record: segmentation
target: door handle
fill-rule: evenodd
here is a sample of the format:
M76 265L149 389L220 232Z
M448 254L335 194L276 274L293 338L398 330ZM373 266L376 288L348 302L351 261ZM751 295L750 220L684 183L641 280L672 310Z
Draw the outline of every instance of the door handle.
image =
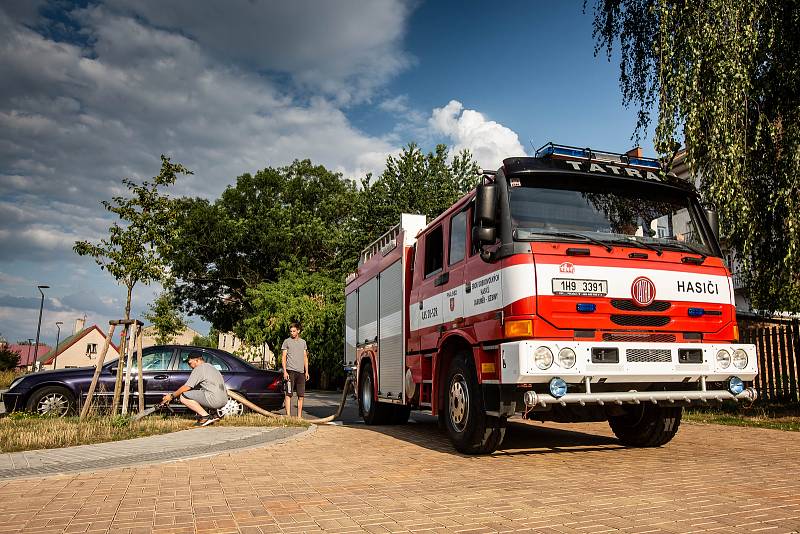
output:
M169 376L164 374L158 374L160 375L156 375L152 378L155 380L165 380L169 378Z

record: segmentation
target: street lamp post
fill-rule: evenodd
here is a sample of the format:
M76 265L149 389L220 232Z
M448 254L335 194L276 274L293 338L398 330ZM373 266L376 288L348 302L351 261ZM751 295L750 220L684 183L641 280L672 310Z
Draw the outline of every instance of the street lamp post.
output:
M33 340L32 338L28 338L28 346L29 346L27 359L26 363L26 367L27 369L27 364L29 364L31 360L31 349L33 345Z
M53 366L54 371L56 368L56 361L58 353L58 348L60 337L60 327L63 323L62 321L58 321L54 324L56 324L58 330L57 331L57 339L54 351Z
M50 287L46 285L38 285L37 288L41 295L40 309L37 329L36 342L34 353L34 359L38 358L38 350L40 333L42 314L43 308L44 294L42 290ZM35 363L31 362L34 367L35 371Z

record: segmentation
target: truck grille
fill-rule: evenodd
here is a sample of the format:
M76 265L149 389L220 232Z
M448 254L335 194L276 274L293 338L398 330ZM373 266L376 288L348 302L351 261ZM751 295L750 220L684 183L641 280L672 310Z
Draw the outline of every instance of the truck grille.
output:
M626 349L626 361L634 363L646 363L671 362L671 351L668 349Z
M666 316L640 315L612 314L610 318L613 323L623 326L664 326L670 323L670 317Z
M676 342L676 334L656 333L603 333L603 341L628 342Z
M611 303L614 308L625 311L651 311L662 312L671 308L671 302L667 301L656 301L644 307L638 306L630 299L612 299Z

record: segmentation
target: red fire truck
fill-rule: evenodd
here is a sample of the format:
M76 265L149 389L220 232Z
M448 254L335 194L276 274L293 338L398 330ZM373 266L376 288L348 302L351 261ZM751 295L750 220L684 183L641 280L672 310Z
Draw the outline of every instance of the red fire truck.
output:
M744 384L757 376L756 347L739 343L731 276L721 257L715 212L703 208L692 184L662 172L658 160L549 143L533 157L508 158L496 172L484 172L480 184L430 223L421 215L402 215L400 222L361 253L358 269L346 281L345 367L355 373L360 413L367 424L406 423L413 408L438 416L456 449L465 453L490 453L502 443L509 416L564 422L606 421L623 444L639 448L668 443L678 430L683 407L692 403L755 398L755 391Z

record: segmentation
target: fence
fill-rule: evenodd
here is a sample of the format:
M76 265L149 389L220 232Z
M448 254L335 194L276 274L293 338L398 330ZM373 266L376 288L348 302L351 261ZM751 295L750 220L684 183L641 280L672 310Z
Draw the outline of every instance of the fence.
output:
M757 348L759 373L753 383L761 400L788 402L797 402L799 381L800 363L800 322L794 320L790 322L769 320L751 320L743 321L739 319L742 343L753 343Z

